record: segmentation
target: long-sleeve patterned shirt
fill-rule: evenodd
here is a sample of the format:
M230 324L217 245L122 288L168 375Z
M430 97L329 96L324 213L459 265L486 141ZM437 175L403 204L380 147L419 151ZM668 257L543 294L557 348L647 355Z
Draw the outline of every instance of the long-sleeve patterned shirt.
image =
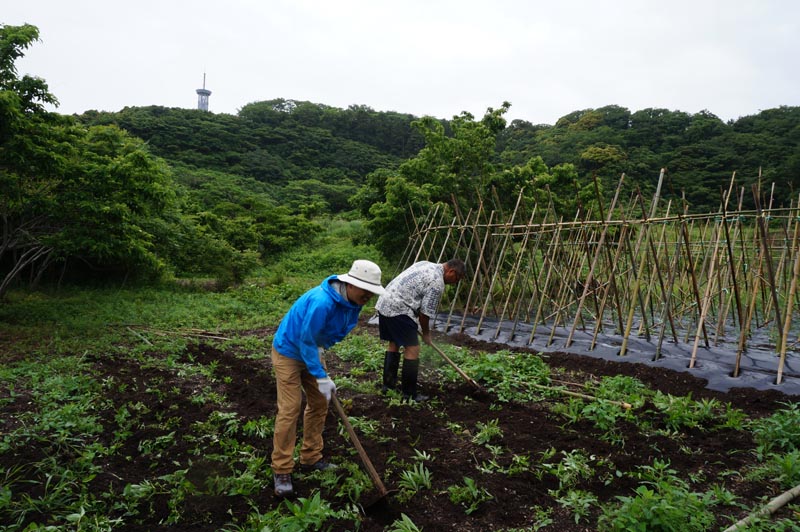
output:
M386 286L386 290L376 303L375 309L382 315L389 317L405 314L415 320L420 313L432 318L435 314L445 288L444 277L444 269L441 264L425 261L421 261L414 264L402 272Z

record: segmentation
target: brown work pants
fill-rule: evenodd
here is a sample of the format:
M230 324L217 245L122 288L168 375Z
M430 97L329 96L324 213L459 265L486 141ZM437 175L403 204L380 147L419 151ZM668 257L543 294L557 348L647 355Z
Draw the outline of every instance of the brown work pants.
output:
M272 462L272 471L276 474L286 474L292 472L294 465L293 454L297 437L297 425L302 404L303 390L306 396L306 405L303 421L303 442L300 452L300 464L311 465L322 459L323 441L322 434L328 410L328 400L320 393L315 377L310 374L303 362L283 356L273 348L271 356L277 384L277 412L274 430ZM324 368L326 362L320 357Z

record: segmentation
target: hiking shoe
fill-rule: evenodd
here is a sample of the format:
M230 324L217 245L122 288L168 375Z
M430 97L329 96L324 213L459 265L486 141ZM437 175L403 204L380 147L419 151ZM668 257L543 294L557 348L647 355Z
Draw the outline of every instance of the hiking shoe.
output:
M300 467L303 470L308 472L321 471L327 471L339 469L337 465L320 460L313 464L301 464Z
M274 492L276 496L281 497L289 497L293 495L293 488L291 474L274 474L273 478L274 480Z
M417 394L413 396L413 397L409 395L403 395L403 401L410 402L410 401L419 402L424 402L430 399L430 397L426 395L421 394Z

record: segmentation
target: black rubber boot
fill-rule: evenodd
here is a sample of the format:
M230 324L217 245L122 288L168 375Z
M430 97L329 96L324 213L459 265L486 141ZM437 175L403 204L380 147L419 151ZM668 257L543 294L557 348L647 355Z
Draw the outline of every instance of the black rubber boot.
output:
M412 400L417 402L421 402L427 400L428 396L417 393L417 387L419 367L419 360L403 359L402 378L402 395L404 400Z
M386 351L384 359L382 392L385 393L390 389L394 389L397 385L399 365L400 365L400 352Z

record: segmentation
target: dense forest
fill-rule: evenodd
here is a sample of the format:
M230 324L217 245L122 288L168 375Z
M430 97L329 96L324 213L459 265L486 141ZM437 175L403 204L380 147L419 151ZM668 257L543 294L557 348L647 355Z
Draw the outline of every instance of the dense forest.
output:
M14 284L34 284L43 279L154 279L164 276L208 275L224 284L236 282L274 255L315 238L321 217L338 216L365 220L361 241L373 243L390 261L402 251L415 216L426 212L439 202L470 208L489 197L497 209L511 208L523 189L525 202L551 202L557 211L570 218L577 212L596 217L597 207L624 172L628 189L652 193L661 168L666 168L666 194L693 212L716 211L721 191L735 171L738 183L763 187L776 182L774 206L791 204L800 186L800 107L780 107L725 123L709 111L694 114L664 109L629 110L615 105L572 112L551 125L504 119L511 103L488 109L482 118L466 113L447 119L379 111L356 105L343 109L310 102L281 99L249 103L235 115L152 106L68 116L45 110L45 104L58 104L44 79L18 73L15 63L40 36L36 26L0 26L0 297ZM743 195L745 209L752 204L752 195Z

